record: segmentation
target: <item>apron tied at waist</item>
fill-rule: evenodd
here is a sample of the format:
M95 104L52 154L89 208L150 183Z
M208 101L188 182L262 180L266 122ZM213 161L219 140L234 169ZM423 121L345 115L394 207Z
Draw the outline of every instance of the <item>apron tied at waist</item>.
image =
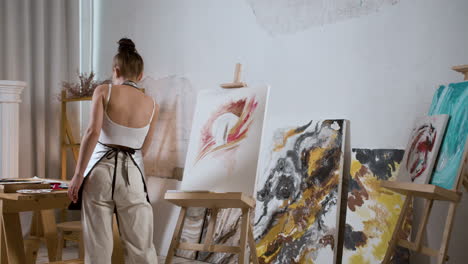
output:
M85 174L85 177L78 193L78 201L75 203L71 202L68 208L70 210L80 210L82 202L82 194L84 185L87 178L86 176L99 164L101 160L105 159L114 159L114 167L112 183L112 200L114 196L117 169L118 163L118 154L123 152L124 156L122 170L122 174L125 182L127 186L131 184L128 177L128 157L132 162L138 169L140 173L142 182L143 182L144 191L146 194L146 200L150 203L145 179L142 170L138 164L135 160L133 156L138 149L134 149L122 146L110 145L105 144L98 141L98 145L102 145L103 149L102 149L96 153L103 153L98 155L97 160L90 165L90 167Z
M130 185L129 179L128 176L128 160L129 156L130 158L136 167L139 167L133 159L131 155L135 154L135 149L130 148L122 146L113 146L105 145L111 149L105 154L105 158L110 159L114 158L114 169L112 183L112 200L114 196L114 195L116 179L116 176L118 164L118 159L119 153L123 153L123 163L121 167L121 173L125 182L126 186Z

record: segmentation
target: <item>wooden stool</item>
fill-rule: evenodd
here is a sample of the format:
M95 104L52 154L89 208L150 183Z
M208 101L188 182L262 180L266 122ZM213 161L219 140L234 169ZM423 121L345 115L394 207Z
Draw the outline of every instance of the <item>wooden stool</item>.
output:
M62 252L64 244L64 240L66 240L78 242L79 246L79 259L84 260L84 249L82 233L82 226L80 221L73 221L71 222L65 222L57 224L58 234L59 238L57 256L57 260L62 260ZM124 255L119 233L115 214L114 213L113 220L113 237L114 243L113 242L112 264L124 264ZM72 234L68 235L63 234L67 231L72 232ZM69 263L69 262L59 262L60 263ZM82 262L76 262L76 263L84 263ZM70 262L71 263L75 263L75 262Z
M70 222L64 222L57 224L58 236L57 260L62 260L62 253L64 245L64 240L77 242L79 246L79 259L84 259L84 249L82 233L82 226L80 221L72 221ZM66 234L65 232L71 232L70 234Z
M167 192L164 199L181 207L181 209L167 255L165 263L170 264L175 253L176 249L180 249L197 251L233 253L238 254L238 264L244 264L245 254L245 250L248 242L250 250L250 257L254 264L258 264L258 259L256 253L255 243L250 222L250 210L255 205L255 201L251 198L240 192L219 193L203 192ZM235 246L213 245L213 239L218 210L225 208L242 208L242 214L240 246ZM207 230L205 244L193 243L181 243L180 238L183 227L187 209L189 207L200 207L212 209L212 216L210 219Z
M41 211L35 211L32 218L30 232L29 236L24 240L25 261L19 262L20 263L24 263L31 264L36 263L36 260L39 249L41 243L45 243L47 246L47 250L49 261L56 261L57 249L57 230L55 220L55 215L54 210L43 210ZM3 241L2 246L2 257L0 263L9 263L8 260L4 258L7 249L3 246L7 243L4 241L5 237L2 237ZM13 261L12 263L18 263Z

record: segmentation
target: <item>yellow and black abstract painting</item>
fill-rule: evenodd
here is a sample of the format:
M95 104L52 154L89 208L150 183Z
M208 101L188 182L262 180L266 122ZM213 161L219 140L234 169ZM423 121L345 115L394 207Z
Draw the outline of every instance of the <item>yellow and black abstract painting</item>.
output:
M275 129L273 133L273 138L265 152L265 161L261 166L256 185L256 202L254 225L254 234L259 263L279 263L283 264L304 263L308 264L317 263L333 263L336 255L340 193L343 176L343 155L345 135L347 120L323 120L310 122L301 126Z

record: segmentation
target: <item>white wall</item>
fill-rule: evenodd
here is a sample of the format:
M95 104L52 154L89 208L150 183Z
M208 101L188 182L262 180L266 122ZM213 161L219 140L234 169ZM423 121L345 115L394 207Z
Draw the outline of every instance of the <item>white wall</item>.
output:
M385 148L401 148L405 146L411 125L415 118L427 112L434 91L439 84L461 80L461 76L450 70L450 66L468 63L468 37L466 33L468 0L403 0L395 5L382 7L380 11L335 23L312 27L296 33L272 35L257 23L256 16L247 1L187 0L151 1L95 0L94 21L94 68L100 78L110 76L111 60L117 49L116 41L125 35L133 39L145 60L146 74L156 78L172 75L187 77L195 89L214 88L220 83L231 81L234 63L241 62L245 65L244 80L250 84L268 83L272 87L266 124L267 128L277 119L294 115L308 119L329 118L345 118L351 120L351 138L353 147ZM462 220L468 218L468 204L464 201L460 207L450 249L451 263L463 263L468 254L463 247L463 238L468 235L468 230L462 230ZM434 219L429 228L430 245L434 246L442 227L442 219ZM442 207L435 206L435 215L447 215ZM415 263L427 263L427 259L415 257ZM159 188L154 183L150 190Z

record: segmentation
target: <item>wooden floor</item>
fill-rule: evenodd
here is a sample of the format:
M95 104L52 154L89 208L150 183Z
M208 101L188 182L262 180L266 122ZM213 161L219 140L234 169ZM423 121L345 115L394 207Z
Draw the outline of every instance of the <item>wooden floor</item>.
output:
M63 260L74 259L78 258L78 249L77 245L72 243L68 243L66 248L64 248L63 253ZM47 255L47 251L45 247L43 246L42 246L39 251L37 261L36 263L40 264L49 263ZM198 261L190 260L178 257L174 257L173 260L173 264L188 263L200 264L204 264L207 262L202 262ZM159 264L163 264L165 260L165 257L160 256L159 259Z

